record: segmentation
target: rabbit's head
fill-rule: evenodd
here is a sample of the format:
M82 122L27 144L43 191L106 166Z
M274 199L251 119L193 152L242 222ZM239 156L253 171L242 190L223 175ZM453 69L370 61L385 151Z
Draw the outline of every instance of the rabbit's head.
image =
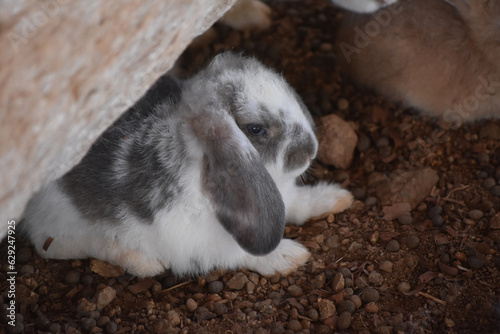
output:
M235 238L242 248L255 255L266 254L273 250L281 240L285 222L284 204L278 186L293 182L305 171L316 154L318 146L312 118L302 101L282 77L255 60L230 53L225 53L216 57L206 69L185 83L182 99L190 111L187 123L203 151L202 186L213 205L219 221Z

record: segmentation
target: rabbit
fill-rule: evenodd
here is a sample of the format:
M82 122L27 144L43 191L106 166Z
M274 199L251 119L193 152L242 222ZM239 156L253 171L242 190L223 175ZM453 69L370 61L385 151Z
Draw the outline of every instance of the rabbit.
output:
M355 12L362 13L371 13L376 11L382 8L392 4L399 0L331 0L334 4L344 9Z
M365 15L346 13L338 32L337 41L337 60L342 70L356 82L379 93L433 117L441 119L440 123L452 127L457 127L465 123L487 118L500 118L500 2L484 0L424 0L418 1L402 0L394 5L381 10L372 15Z
M81 162L61 178L47 185L29 201L20 226L42 257L55 259L98 258L121 266L131 274L141 277L157 275L167 269L178 275L194 275L206 273L215 268L235 269L244 267L265 275L280 273L286 275L305 263L309 257L307 249L298 242L283 238L285 222L300 225L310 218L343 211L351 205L353 198L350 192L337 185L321 181L314 185L300 185L300 177L308 168L318 149L313 120L302 100L283 78L253 58L226 52L218 55L202 71L190 78L181 81L167 75L160 78L139 101L110 126L92 146Z
M260 0L237 0L233 6L218 21L229 26L234 29L246 31L249 30L261 30L268 29L271 25L271 8Z

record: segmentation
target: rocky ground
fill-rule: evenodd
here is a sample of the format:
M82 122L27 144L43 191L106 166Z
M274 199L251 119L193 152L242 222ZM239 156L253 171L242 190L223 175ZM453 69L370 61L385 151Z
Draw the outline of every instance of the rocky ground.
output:
M356 199L352 208L344 213L309 222L302 227L286 227L286 237L296 239L308 247L313 255L308 264L288 276L263 277L247 270L228 272L217 271L198 278L176 278L168 273L154 278L138 279L96 260L46 261L36 255L28 244L18 238L16 256L18 273L16 286L17 328L1 325L10 332L41 333L327 333L333 332L372 333L500 333L500 121L489 121L454 129L439 120L427 118L356 86L340 74L334 59L335 22L342 14L326 1L305 1L271 2L273 21L271 29L263 32L240 33L218 24L184 54L181 67L190 73L222 49L230 49L256 56L265 63L281 72L304 99L319 125L322 143L356 147L352 158L349 153L331 160L325 147L311 173L315 178L338 182L352 191ZM5 314L8 302L7 265L2 256L0 279L0 297ZM2 244L2 254L8 254L5 240ZM341 139L328 135L333 132L342 134Z

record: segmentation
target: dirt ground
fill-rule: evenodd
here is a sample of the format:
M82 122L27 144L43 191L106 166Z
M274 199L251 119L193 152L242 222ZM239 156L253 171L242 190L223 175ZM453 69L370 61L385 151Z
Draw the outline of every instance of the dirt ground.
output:
M262 32L241 33L218 24L198 44L185 52L181 65L188 71L195 71L212 56L222 50L229 49L256 56L266 64L282 73L302 97L316 119L334 113L347 121L355 129L359 139L351 167L342 171L316 162L312 171L313 177L341 183L354 193L356 201L348 212L306 223L303 227L287 227L285 236L298 240L308 247L313 255L308 264L288 276L263 277L250 271L216 272L197 278L172 277L168 272L158 277L139 280L127 274L113 274L112 268L98 269L99 262L87 260L61 261L44 261L21 239L17 239L16 328L2 324L0 328L17 333L319 333L500 333L500 121L489 121L451 129L438 120L425 117L354 85L336 67L334 53L335 23L342 13L325 1L270 1L273 12L272 28ZM404 191L421 191L419 184L427 182L437 175L435 184L411 210L385 203L386 194L396 182L415 185ZM9 314L6 254L7 243L3 241L0 274L1 313Z

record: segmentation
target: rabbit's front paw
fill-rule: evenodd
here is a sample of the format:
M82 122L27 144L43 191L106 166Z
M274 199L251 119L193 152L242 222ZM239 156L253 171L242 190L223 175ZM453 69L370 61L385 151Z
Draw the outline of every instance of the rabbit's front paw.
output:
M250 269L254 270L265 276L269 276L278 273L283 275L287 275L306 263L310 256L309 251L302 245L290 239L283 239L279 245L274 251L267 255L262 257L258 257L249 255L247 263L245 266Z
M142 254L140 251L131 249L130 250L124 249L118 252L111 258L111 262L122 267L129 273L136 276L141 277L149 277L157 275L161 273L166 269L164 265L157 260L149 258Z
M240 30L263 29L269 28L271 24L271 8L259 0L240 0L222 17L221 22L235 29Z

